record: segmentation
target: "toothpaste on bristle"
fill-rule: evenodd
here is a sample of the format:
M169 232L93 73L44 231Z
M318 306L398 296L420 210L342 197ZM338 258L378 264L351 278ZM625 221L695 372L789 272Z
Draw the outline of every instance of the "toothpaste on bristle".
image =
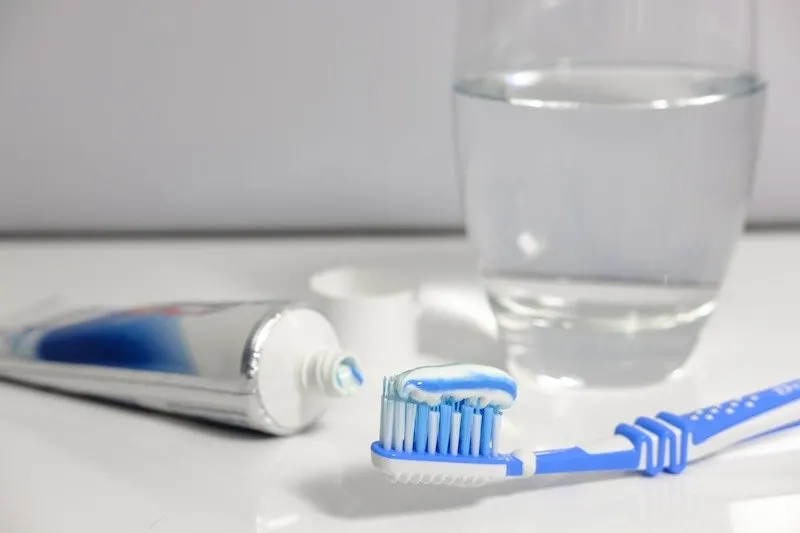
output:
M502 370L489 366L457 363L442 365L421 367L398 374L393 380L396 395L401 398L435 406L445 400L451 399L456 402L466 400L472 405L483 408L490 405L503 409L509 408L517 397L517 386L512 377Z

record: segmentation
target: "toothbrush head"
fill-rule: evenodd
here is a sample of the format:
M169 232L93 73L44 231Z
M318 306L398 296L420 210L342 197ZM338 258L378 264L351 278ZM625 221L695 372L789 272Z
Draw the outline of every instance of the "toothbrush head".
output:
M371 445L372 464L394 482L472 486L521 475L526 468L517 453L503 454L499 452L500 434L503 411L512 405L517 393L516 382L507 374L493 367L457 364L419 368L390 377L384 378L381 411L380 439Z

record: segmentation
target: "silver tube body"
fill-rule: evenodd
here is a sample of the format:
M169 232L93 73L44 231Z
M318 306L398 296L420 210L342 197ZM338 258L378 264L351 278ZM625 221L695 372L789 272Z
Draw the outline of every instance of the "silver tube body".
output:
M319 418L328 406L329 397L304 379L309 358L321 350L338 350L336 332L324 316L301 304L283 301L182 303L123 310L84 310L49 318L0 336L0 377L69 393L107 399L154 410L248 428L270 434L285 435L299 431Z

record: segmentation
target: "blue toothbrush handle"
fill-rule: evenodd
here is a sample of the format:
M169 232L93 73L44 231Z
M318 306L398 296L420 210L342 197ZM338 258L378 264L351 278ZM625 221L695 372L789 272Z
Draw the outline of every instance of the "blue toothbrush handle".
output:
M612 438L593 445L538 452L534 452L535 474L598 471L639 471L648 475L655 475L663 471L676 474L682 471L688 463L718 452L732 445L758 437L800 425L800 383L800 378L682 415L662 412L652 418L640 417L632 424L619 424Z
M681 420L691 427L693 445L702 445L712 439L730 434L737 436L735 442L759 436L765 433L771 433L800 422L800 414L796 409L792 409L796 400L800 399L800 379L792 381L713 405L682 415Z

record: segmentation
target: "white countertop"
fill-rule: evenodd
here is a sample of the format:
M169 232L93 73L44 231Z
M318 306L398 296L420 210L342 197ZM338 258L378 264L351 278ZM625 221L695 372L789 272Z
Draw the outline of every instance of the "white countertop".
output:
M800 530L800 430L789 431L692 466L680 475L651 478L617 475L537 478L480 489L463 489L390 485L369 465L369 446L377 431L377 380L371 380L361 396L337 404L314 431L292 438L270 438L0 383L0 531L12 533L205 532L406 532L410 525L433 531L497 530L550 532L701 531L708 533L795 533ZM459 238L334 239L281 240L200 240L45 242L0 242L0 316L11 317L29 305L129 305L164 300L305 296L306 277L318 269L346 264L401 267L417 270L435 279L469 279L474 273L467 245ZM512 438L530 445L548 445L608 435L616 423L660 410L700 406L800 376L796 301L800 301L800 234L755 234L742 241L718 310L683 378L672 384L625 393L542 396L522 390L523 400L509 412ZM450 331L453 342L430 342L428 355L409 356L408 361L366 361L374 376L385 366L411 366L440 357L481 358L502 365L490 341L478 334Z

